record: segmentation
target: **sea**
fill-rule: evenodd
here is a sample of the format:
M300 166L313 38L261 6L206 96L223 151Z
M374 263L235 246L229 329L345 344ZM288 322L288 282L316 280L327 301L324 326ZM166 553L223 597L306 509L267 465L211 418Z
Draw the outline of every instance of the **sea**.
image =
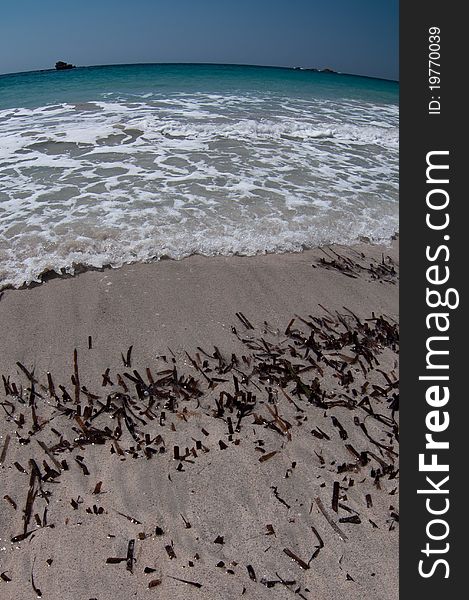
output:
M358 241L388 242L398 230L398 202L399 84L386 80L289 68L225 65L177 64L145 64L84 67L66 71L47 70L0 76L0 287L17 287L39 281L45 272L74 273L78 270L166 258L181 259L190 255L249 255L295 251L331 243L353 244Z

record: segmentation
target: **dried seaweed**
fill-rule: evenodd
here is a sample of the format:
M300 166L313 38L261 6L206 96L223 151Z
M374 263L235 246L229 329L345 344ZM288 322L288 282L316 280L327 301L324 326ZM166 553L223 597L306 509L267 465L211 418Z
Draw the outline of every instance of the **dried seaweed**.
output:
M38 440L36 440L37 442L49 457L57 469L59 473L60 473L62 469L62 465L61 464L55 457L51 451L42 441Z
M320 551L324 546L324 543L316 528L312 525L311 528L317 539L319 544L318 545L312 555L309 562L310 564L312 560L316 558Z
M121 512L116 510L115 512L121 516L125 517L128 520L132 523L135 524L142 524L142 522L132 517Z
M235 314L237 317L246 328L247 329L254 330L254 328L252 325L244 315L240 312L239 312Z
M195 582L192 581L179 578L168 575L168 577L175 580L186 584L194 587L199 588L203 587L201 583Z
M182 515L180 515L184 523L184 525L186 529L190 529L192 526L190 522L181 514Z
M338 508L339 488L339 482L335 481L333 485L333 495L331 505L333 510L337 513L338 512Z
M291 318L283 334L265 324L260 333L242 313L235 314L245 329L242 337L233 327L233 332L247 349L245 355L224 354L220 346L207 351L200 347L182 363L174 353L158 357L156 366L132 368L132 345L121 359L127 371L122 374L106 369L97 385L105 389L101 398L80 383L77 348L73 355L72 395L47 372L42 385L41 377L18 362L20 381L13 381L11 376L2 376L6 401L1 403L8 425L16 428L19 447L35 448L39 455L33 461L26 452L10 463L22 476L14 475L25 484L25 506L15 514L23 516L23 532L10 538L17 543L35 534L39 527L49 527L47 505L68 466L67 460L76 462L85 476L93 477L89 493L95 496L103 494L99 474L91 472L96 460L84 461L89 445L115 455L115 460L159 459L160 455L174 456L179 478L201 461L200 473L208 465L204 457L210 452L223 450L224 460L236 460L236 448L241 444L247 453L252 440L252 461L263 463L278 455L271 468L284 463L293 432L302 426L309 431L319 488L333 483L327 494L336 520L329 515L319 497L314 501L332 529L345 542L348 538L335 522L361 525L361 516L347 503L347 488L374 485L381 493L393 495L397 489L386 484L398 476L398 393L398 379L388 360L381 362L382 352L398 354L399 340L398 325L384 315L365 320L344 306L345 313L334 313L324 307L322 315ZM294 460L286 471L281 467L282 493L272 484L273 497L289 511L283 515L294 522L298 502L293 474L297 464ZM280 549L302 569L308 569L325 544L314 525L310 527L317 541L308 562L288 547ZM245 566L251 580L269 587L282 585L301 598L306 598L294 580L258 578L252 565ZM75 515L93 518L112 510L135 525L142 522L109 506L106 511L94 503ZM107 564L126 563L126 569L133 573L135 562L135 539L129 540L125 557L108 557ZM190 441L184 438L185 424L195 416L204 418L199 430L204 437ZM334 262L350 275L355 275L357 261L328 252L327 263ZM350 462L331 460L328 451L341 442ZM366 272L384 282L392 267L387 262ZM279 543L272 523L267 525L264 534L271 537L266 552ZM400 516L392 506L386 514L389 529L396 527ZM0 455L0 464L7 464L10 435L6 435ZM172 542L162 546L171 560L177 559ZM71 500L67 510L78 510L83 501L80 497ZM372 494L361 490L368 510L373 508ZM153 528L155 537L164 535L163 528L146 523L144 529ZM145 543L152 534L143 532L130 534ZM193 529L182 513L178 528ZM235 573L220 560L216 565L229 575ZM4 499L17 511L17 502L5 494ZM161 578L149 582L149 589L161 585ZM172 578L185 584L201 587L197 582ZM224 544L224 536L218 534L213 543ZM373 425L371 436L365 424L370 418ZM211 430L210 419L220 420ZM37 435L37 446L29 441ZM94 347L89 335L88 350ZM155 572L149 566L143 572ZM375 453L367 449L376 445ZM382 503L376 502L374 513ZM371 471L365 468L371 462Z
M106 559L106 564L118 564L127 560L127 558L125 557L110 557Z
M8 495L4 495L4 497L3 497L15 510L17 509L17 505L15 501Z
M36 586L33 573L34 569L35 559L34 559L31 571L31 583L33 590L36 594L37 597L40 598L42 597L42 593L40 589Z
M15 467L20 473L27 474L27 472L22 466L19 462L16 461L13 463Z
M335 532L336 532L343 541L346 541L348 538L345 533L341 531L341 530L327 513L327 512L324 507L320 498L316 496L315 501L316 503L321 512Z
M349 248L348 252L349 256L341 255L328 246L326 253L326 249L320 248L326 258L322 257L317 260L317 265L327 269L332 269L348 277L356 279L360 276L365 275L372 281L394 285L398 280L398 272L396 264L391 257L382 255L381 261L372 258L367 266L362 263L364 257L359 255Z
M74 350L73 361L74 373L72 376L72 382L75 388L75 403L79 405L80 399L80 383L78 365L78 353L76 347Z
M272 452L265 454L259 458L259 462L264 462L268 460L277 454L277 451L272 451Z
M250 579L255 582L257 581L257 579L256 574L252 565L248 565L246 566Z
M271 488L273 491L274 495L278 501L289 509L291 508L289 504L284 500L282 499L278 493L277 487L275 486L271 486Z
M126 560L126 569L131 573L133 573L133 565L135 560L134 556L135 546L135 540L131 538L128 543L127 555Z
M152 567L144 567L143 572L146 574L152 573L156 572L156 569Z
M5 462L6 457L11 437L8 433L5 438L5 439L0 457L0 464L4 464Z
M309 565L300 558L293 552L289 549L284 547L283 552L298 564L302 569L307 570L310 568Z
M130 368L132 366L131 361L131 356L133 347L132 345L128 348L125 358L123 354L121 354L121 356L123 363L124 367L128 367Z
M344 517L340 518L339 521L341 523L361 524L361 520L359 516L357 515L351 515L353 516Z

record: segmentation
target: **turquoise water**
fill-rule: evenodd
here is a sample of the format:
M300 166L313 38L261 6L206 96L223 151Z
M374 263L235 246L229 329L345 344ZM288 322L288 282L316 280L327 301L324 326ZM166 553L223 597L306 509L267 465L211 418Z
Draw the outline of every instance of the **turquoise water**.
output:
M82 67L64 73L53 70L4 75L0 75L0 109L22 106L30 108L51 104L85 102L95 100L108 94L116 97L132 99L146 93L177 93L183 91L207 93L252 92L264 87L274 93L298 97L312 97L334 99L347 98L369 102L380 102L398 105L398 84L391 81L347 75L338 76L294 69L228 65L144 64L110 66Z
M167 256L176 259L195 253L208 254L249 254L295 250L330 242L351 243L364 236L378 241L387 240L398 228L398 83L374 79L278 68L213 65L126 65L79 68L65 72L45 71L0 76L0 286L35 280L44 269L73 271L76 265L113 266Z

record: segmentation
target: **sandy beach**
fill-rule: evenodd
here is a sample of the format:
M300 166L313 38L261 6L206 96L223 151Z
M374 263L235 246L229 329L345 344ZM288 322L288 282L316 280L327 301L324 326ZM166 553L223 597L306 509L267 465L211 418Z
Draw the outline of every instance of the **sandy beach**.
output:
M53 600L128 600L132 598L199 599L286 599L295 597L318 600L395 600L398 596L398 338L398 246L388 247L366 245L309 250L302 253L248 257L193 257L82 273L76 277L53 279L31 289L5 290L0 299L0 372L4 377L1 391L0 448L2 486L0 520L0 596L6 600L41 597Z

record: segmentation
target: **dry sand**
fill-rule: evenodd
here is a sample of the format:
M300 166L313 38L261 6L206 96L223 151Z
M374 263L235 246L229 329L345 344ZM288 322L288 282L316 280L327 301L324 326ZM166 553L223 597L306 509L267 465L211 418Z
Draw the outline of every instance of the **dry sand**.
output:
M288 336L284 332L294 316L330 318L329 326L343 333L345 327L321 308L346 314L346 325L356 329L357 321L343 306L362 319L383 315L390 324L398 320L398 280L394 277L373 278L373 273L353 267L351 276L318 264L322 250L293 254L243 257L193 257L184 260L132 265L117 270L91 271L70 279L55 279L33 289L5 291L0 301L0 373L25 389L8 395L1 389L0 459L7 435L11 438L1 467L0 528L0 596L6 600L37 597L34 586L50 600L173 599L290 598L395 600L398 596L398 450L390 400L396 392L397 352L394 344L374 346L379 364L347 363L345 357L354 357L351 343L321 358L311 350L312 364L305 356L304 342L312 331L297 318ZM138 439L148 432L155 454L145 456L145 443L133 440L128 425L111 410L94 419L82 412L89 403L95 412L110 393L125 391L115 377L135 369L145 377L149 366L155 380L176 366L186 390L165 382L168 398L159 398L147 416L137 412L147 397L126 405ZM292 364L310 365L300 378L310 386L317 376L328 407L309 400L293 374L284 389L293 402L288 401L276 379L262 378L263 361L276 361L256 345L262 337L271 353L289 357ZM233 376L236 372L240 391L256 394L256 405L240 422L240 430L230 433L228 416L236 429L239 405L216 412L221 390L235 395ZM350 249L332 249L362 265L377 268L383 252L398 265L397 245L390 249L366 245ZM81 385L101 399L90 399L80 391L81 420L76 418L75 388L70 379L76 347ZM84 440L93 426L108 427L115 438L118 422L123 430L117 446L113 438L93 445ZM33 432L30 381L15 363L20 362L36 377L34 404L40 430ZM369 400L374 412L385 416L386 425L357 405L375 384L381 391ZM135 540L134 560L108 565L107 558L126 558L130 540ZM25 524L24 513L29 489L34 495L30 521ZM52 373L57 399L49 395L46 372ZM132 344L131 368L123 366L122 356ZM216 345L224 359L204 357L198 346L211 355ZM102 387L103 374L108 367L113 386ZM63 384L73 399L64 402L58 385ZM244 314L255 329L244 326L235 313ZM137 398L133 382L125 376L131 397ZM230 367L233 352L239 360L238 371ZM56 448L48 456L37 442ZM334 482L339 493L336 513L333 498ZM251 372L258 368L247 383L239 372ZM11 543L11 538L27 532L27 538ZM347 446L365 454L360 461ZM339 380L349 370L354 381ZM102 482L99 494L92 494L98 481ZM197 399L190 386L203 391ZM285 549L299 558L305 565L287 555ZM183 460L175 460L175 444ZM196 360L196 369L184 352ZM84 469L75 459L83 456Z

